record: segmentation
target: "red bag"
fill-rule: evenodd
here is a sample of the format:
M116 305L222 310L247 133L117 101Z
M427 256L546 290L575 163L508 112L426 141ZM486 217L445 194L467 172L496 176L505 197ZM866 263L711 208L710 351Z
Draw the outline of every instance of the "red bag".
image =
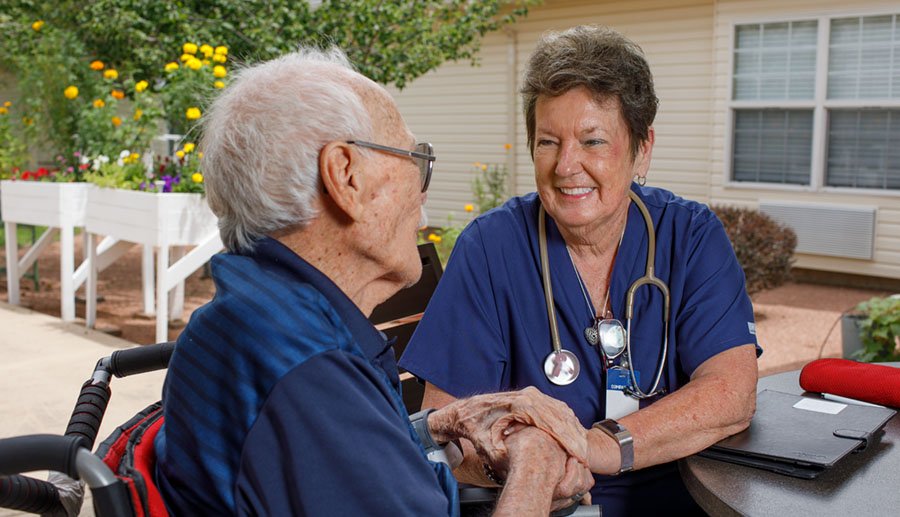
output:
M876 364L864 363L843 359L828 358L812 361L803 367L800 376L800 386L806 391L831 394L890 407L900 407L900 368Z

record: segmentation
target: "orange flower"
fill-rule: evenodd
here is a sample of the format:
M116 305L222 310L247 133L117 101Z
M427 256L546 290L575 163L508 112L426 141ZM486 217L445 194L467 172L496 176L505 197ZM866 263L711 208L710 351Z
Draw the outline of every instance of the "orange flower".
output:
M466 204L464 207L465 212L469 212L470 213L474 211L474 205L470 203L471 204Z
M92 70L99 71L104 70L105 66L103 62L99 60L95 60L90 63L90 67Z
M121 100L125 98L125 93L121 90L115 89L111 91L111 96L117 100Z
M121 118L117 116L113 116L111 119L112 124L116 127L118 127L121 125L122 121L122 119Z
M507 143L505 145L504 143L504 148L507 152L508 151L512 148L512 144Z
M102 108L105 106L105 102L101 99L98 98L93 101L93 106L96 108Z

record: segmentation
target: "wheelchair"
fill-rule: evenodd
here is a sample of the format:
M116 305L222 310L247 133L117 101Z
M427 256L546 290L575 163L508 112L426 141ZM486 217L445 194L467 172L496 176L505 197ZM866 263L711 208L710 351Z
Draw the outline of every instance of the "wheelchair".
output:
M64 497L69 496L54 483L24 476L19 473L44 470L62 473L74 480L82 480L91 489L96 517L162 517L168 515L162 496L154 483L155 457L154 440L163 422L162 402L151 404L120 426L92 453L99 429L111 396L110 382L113 376L118 378L167 368L175 346L174 341L116 351L98 361L89 379L83 384L64 435L32 435L0 439L0 508L4 508L39 514L65 515ZM461 513L466 517L489 515L498 494L496 490L465 486L460 489ZM554 513L552 517L601 517L599 506L581 506L575 505ZM80 509L80 498L76 503Z

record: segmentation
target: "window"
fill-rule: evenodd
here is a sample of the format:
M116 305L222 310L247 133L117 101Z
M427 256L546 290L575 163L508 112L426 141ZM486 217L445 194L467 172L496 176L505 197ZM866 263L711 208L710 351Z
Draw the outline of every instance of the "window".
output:
M731 110L732 132L731 149L731 181L740 182L792 185L816 188L829 187L900 190L900 15L827 18L770 23L744 24L735 26Z

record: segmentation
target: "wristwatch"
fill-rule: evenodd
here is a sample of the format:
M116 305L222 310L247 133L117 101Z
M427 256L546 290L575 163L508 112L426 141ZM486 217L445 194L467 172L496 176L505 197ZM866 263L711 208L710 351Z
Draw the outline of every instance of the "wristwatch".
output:
M428 427L427 419L430 414L436 410L433 408L429 408L420 411L409 416L409 420L426 452L426 457L433 462L441 462L452 466L450 460L444 448L449 444L438 444L433 438Z
M592 428L598 429L614 439L618 444L620 452L621 464L620 469L614 474L616 475L633 470L634 460L634 454L633 439L631 433L623 426L613 419L605 419L593 424Z

